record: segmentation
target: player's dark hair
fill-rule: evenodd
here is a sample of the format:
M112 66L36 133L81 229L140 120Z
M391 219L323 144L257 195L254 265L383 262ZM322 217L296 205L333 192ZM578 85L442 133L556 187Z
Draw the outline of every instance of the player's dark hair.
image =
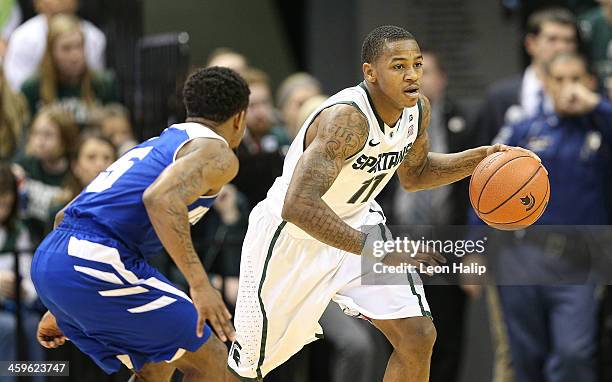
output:
M391 25L386 25L384 26L380 26L371 31L364 40L362 47L361 58L363 63L372 63L380 56L383 51L385 43L402 40L415 40L414 36L409 32L403 28Z
M246 82L239 74L229 68L219 67L214 67L198 69L191 74L186 81L183 90L183 99L187 113L187 117L200 117L215 122L223 122L227 120L232 116L246 109L248 105L250 92Z
M9 193L13 194L14 200L6 220L0 222L0 226L3 226L9 229L14 229L16 224L18 209L18 201L19 197L16 177L13 174L10 163L3 161L0 164L0 196Z
M572 27L576 29L577 24L575 16L567 9L560 7L552 7L536 11L530 15L527 21L526 30L526 34L538 35L541 31L543 24L547 22L555 23Z

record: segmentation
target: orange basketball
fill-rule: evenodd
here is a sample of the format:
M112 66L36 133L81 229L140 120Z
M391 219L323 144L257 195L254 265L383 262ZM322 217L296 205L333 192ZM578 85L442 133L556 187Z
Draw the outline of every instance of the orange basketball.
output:
M543 213L547 205L550 194L550 187L547 174L542 164L522 150L510 150L492 154L479 163L471 176L469 191L470 201L477 215L490 226L502 230L515 230L527 227L535 222Z

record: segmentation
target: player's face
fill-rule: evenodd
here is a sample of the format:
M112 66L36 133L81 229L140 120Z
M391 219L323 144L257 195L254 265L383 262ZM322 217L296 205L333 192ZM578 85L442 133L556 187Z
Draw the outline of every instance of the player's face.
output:
M52 52L54 62L61 77L73 79L81 76L86 68L83 37L80 31L70 31L72 32L67 32L58 37L54 44Z
M111 165L116 158L114 150L107 142L98 139L92 138L84 142L81 148L76 161L73 167L73 171L78 178L82 185L87 185L101 172Z
M398 109L415 106L419 98L421 81L423 74L423 58L419 46L415 40L398 40L400 41L388 42L383 53L375 62L373 66L374 70L375 81L380 89L395 105Z
M540 33L536 36L528 36L526 42L526 47L528 52L532 57L535 62L540 63L547 62L560 53L571 53L576 51L577 45L575 28L571 26L554 22L544 22L541 27Z
M59 127L50 119L46 115L42 114L35 120L30 133L28 149L33 156L41 160L55 160L62 156L64 152L64 148L61 139L61 135Z
M568 58L569 59L558 59L550 65L547 80L547 92L551 95L556 112L562 115L572 114L566 110L565 105L571 106L564 98L569 94L568 89L576 84L580 84L593 90L595 83L594 79L588 72L584 64L581 60Z

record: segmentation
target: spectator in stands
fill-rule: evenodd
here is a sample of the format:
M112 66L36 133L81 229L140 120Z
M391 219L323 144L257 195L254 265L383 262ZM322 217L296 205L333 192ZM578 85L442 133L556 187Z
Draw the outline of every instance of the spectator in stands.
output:
M281 175L284 158L289 142L287 131L284 126L279 124L274 110L268 76L262 71L255 69L249 69L243 75L249 86L251 92L246 119L247 123L247 130L241 144L237 150L237 154L240 161L240 170L233 182L241 192L245 193L251 207L253 207L266 196L268 190L276 178Z
M25 131L25 126L28 121L29 115L26 102L23 96L19 93L14 93L8 84L1 70L0 65L0 160L10 160L20 150Z
M575 53L562 53L557 55L545 66L546 88L553 102L554 111L539 114L532 118L501 130L498 139L501 143L528 148L540 157L549 175L551 192L547 207L537 224L550 226L545 230L526 230L524 241L503 248L508 254L499 265L506 280L500 280L499 292L511 347L512 362L517 382L555 381L560 382L598 382L597 362L598 334L598 295L596 286L579 280L574 273L581 261L588 261L588 243L580 243L577 236L567 236L568 230L563 230L558 226L605 225L610 224L608 179L611 170L612 128L612 103L595 93L597 79L589 73L586 59ZM509 286L512 277L529 285Z
M434 52L423 50L423 75L421 85L422 92L431 101L431 117L428 131L431 151L445 153L462 151L474 146L474 130L462 108L446 94L447 82L446 72L439 58ZM466 293L457 285L425 285L426 293L432 314L436 319L437 339L432 353L430 382L451 382L459 380L459 368L462 354L464 318L467 299ZM465 179L451 185L431 190L409 193L396 184L392 211L394 224L409 225L426 225L439 226L442 230L449 225L463 225L467 223L469 179Z
M277 92L277 106L280 111L282 119L287 128L289 135L294 137L301 126L296 120L300 108L306 100L316 95L321 95L321 86L318 80L309 74L302 72L298 72L287 77L281 84Z
M612 99L612 52L610 52L610 43L612 40L612 0L599 0L600 6L593 9L583 14L579 19L579 25L586 52L596 74L601 89L605 91L608 97Z
M75 15L78 8L78 0L33 0L35 9L38 15L30 19L16 29L10 37L6 53L4 71L14 91L19 90L24 82L35 74L43 58L47 42L48 19L54 15L62 13ZM104 69L106 42L106 38L100 30L88 21L80 20L80 24L84 35L85 53L88 66L95 70L100 70Z
M226 67L234 70L243 75L248 68L248 62L245 56L229 48L222 47L214 50L209 56L207 62L207 67L216 66Z
M117 149L119 156L138 144L134 138L132 127L130 120L129 111L123 105L116 103L105 105L102 110L102 114L100 124L101 130L103 135L110 139L113 144Z
M543 64L551 59L555 54L563 52L574 52L577 47L577 28L574 15L568 10L561 8L550 8L537 11L528 18L524 46L532 62L522 73L506 79L502 79L492 84L479 113L476 130L479 136L479 144L489 144L502 126L513 123L537 114L540 109L551 111L552 107L551 101L546 97L543 87Z
M58 105L51 105L43 108L35 117L31 128L26 146L26 155L16 161L19 171L24 180L22 192L27 201L25 208L26 222L35 242L43 237L45 230L50 224L48 220L48 212L51 205L62 193L62 187L69 172L69 162L70 154L76 145L78 137L78 129L70 113Z
M4 57L9 38L14 30L21 24L22 18L22 14L17 0L5 0L0 3L0 60Z
M18 339L17 334L17 324L15 318L16 306L15 302L16 290L16 281L20 279L21 283L21 316L23 327L22 340L27 350L27 360L38 361L44 361L42 346L37 343L36 336L38 322L40 315L35 308L35 303L37 295L30 276L31 254L34 249L27 230L18 217L18 200L17 181L11 170L10 165L6 162L0 162L0 360L5 361L17 360L16 347ZM15 252L18 252L20 278L15 277L14 268ZM0 376L0 382L11 381L14 379Z
M94 72L89 68L85 59L84 42L84 36L81 30L81 26L76 17L67 15L57 15L50 18L47 44L38 74L25 82L22 87L22 92L26 97L31 110L35 113L40 107L55 102L59 102L72 113L77 123L81 126L85 126L90 122L92 110L99 105L118 101L118 89L114 76L107 72Z
M77 147L70 161L70 172L65 178L63 185L63 192L54 200L49 212L49 222L53 222L55 216L62 208L79 194L99 173L103 171L117 159L117 155L116 148L110 140L95 131L82 133Z

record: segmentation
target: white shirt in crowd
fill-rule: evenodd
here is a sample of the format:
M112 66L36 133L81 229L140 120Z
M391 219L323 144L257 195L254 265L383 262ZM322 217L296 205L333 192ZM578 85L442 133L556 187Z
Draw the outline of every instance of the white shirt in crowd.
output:
M47 17L43 15L37 15L24 23L15 30L10 37L6 54L4 61L4 67L5 75L12 88L16 91L20 90L21 86L27 79L35 74L41 61L46 47L47 26ZM85 37L85 54L89 67L95 70L100 70L104 68L104 62L106 43L106 38L101 30L86 20L82 20L81 24L81 28Z

